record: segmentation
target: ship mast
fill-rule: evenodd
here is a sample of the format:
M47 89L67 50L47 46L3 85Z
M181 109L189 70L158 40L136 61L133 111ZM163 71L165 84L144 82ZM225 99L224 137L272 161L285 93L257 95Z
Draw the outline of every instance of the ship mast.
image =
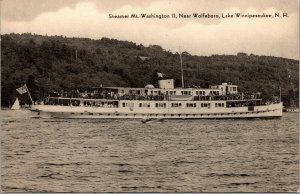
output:
M179 49L180 60L181 66L181 74L182 84L182 88L184 88L184 83L183 74L183 70L182 57L180 49L180 46Z

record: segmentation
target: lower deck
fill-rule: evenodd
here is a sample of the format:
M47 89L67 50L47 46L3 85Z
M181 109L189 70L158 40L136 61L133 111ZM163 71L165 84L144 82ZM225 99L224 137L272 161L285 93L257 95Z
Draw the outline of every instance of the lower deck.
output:
M164 108L158 107L153 108L145 107L125 107L117 108L109 107L111 108L97 107L79 107L65 106L43 105L36 105L32 107L32 110L37 112L43 117L70 118L146 118L181 118L193 118L197 119L204 118L241 118L264 117L278 117L282 116L282 103L276 103L278 104L273 104L261 106L237 107L216 107L212 108L204 107L200 108L190 107L189 108L175 107Z

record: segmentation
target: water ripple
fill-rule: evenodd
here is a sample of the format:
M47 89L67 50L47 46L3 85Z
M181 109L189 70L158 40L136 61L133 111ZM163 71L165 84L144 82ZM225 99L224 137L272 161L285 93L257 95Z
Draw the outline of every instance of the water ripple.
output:
M2 135L2 190L6 192L275 192L294 192L298 189L299 177L299 129L298 114L285 114L281 120L164 120L164 122L155 122L144 124L137 120L113 119L32 119L30 113L4 111L2 114L3 118Z

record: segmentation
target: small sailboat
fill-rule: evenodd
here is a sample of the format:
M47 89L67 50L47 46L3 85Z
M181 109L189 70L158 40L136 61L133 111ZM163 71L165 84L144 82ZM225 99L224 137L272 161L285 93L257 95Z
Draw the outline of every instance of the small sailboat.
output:
M20 110L20 103L18 99L17 97L12 107L10 108L13 110Z

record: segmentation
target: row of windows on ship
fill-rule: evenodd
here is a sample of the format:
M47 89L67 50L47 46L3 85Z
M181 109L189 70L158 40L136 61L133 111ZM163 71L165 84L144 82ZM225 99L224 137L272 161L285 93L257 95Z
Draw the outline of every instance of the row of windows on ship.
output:
M110 102L99 102L87 101L83 101L75 100L69 101L71 100L60 100L50 99L43 104L48 105L52 105L73 106L83 106L87 107L91 106L95 107L114 108L118 108L118 102L114 101ZM133 107L146 108L167 108L167 103L163 102L156 103L144 102L137 103L129 102L123 102L119 105L122 107L135 108ZM172 108L198 108L197 103L191 102L171 102L173 103L169 103L169 107ZM224 102L213 103L209 102L202 102L204 103L199 103L199 107L204 108L211 108L212 104L215 107L224 107L226 106Z
M78 98L80 97L85 98L100 97L105 98L114 97L120 97L128 95L152 96L167 95L193 95L197 96L216 95L220 95L220 92L215 90L209 91L193 91L195 92L189 91L169 91L163 92L159 90L144 91L142 92L139 90L130 90L125 92L124 90L116 91L111 90L95 91L97 90L90 92L87 91L83 92L75 91L67 92L63 92L63 91L59 93L55 92L51 93L49 97L69 97Z
M170 103L170 107L173 108L183 108L184 104L186 107L187 108L197 108L197 103L179 103L175 102L177 103ZM155 108L167 108L167 104L165 103L155 103ZM150 103L139 103L139 107L142 108L151 108ZM201 103L200 102L199 107L205 108L203 107L210 108L212 103ZM127 107L132 108L134 107L134 103L122 103L122 107ZM225 107L225 103L214 103L215 105L215 107Z
M98 99L121 100L160 100L158 101L165 100L173 100L174 96L178 95L178 91L170 91L166 92L170 95L165 94L160 91L151 91L150 96L148 90L147 94L143 94L138 90L129 90L129 94L126 93L121 95L116 91L103 90L105 91L80 92L76 91L56 93L52 93L48 96L51 97L75 98L94 99ZM261 96L259 93L247 92L236 93L224 95L220 95L219 91L197 91L185 90L180 92L181 95L193 96L191 100L204 100L202 101L209 100L236 100L251 99L260 98Z
M187 89L170 89L166 90L162 89L137 89L130 88L132 89L126 88L127 89L113 88L101 88L101 89L89 91L80 92L77 90L73 90L69 92L64 91L51 93L49 96L52 97L63 97L84 98L114 98L112 97L118 98L129 95L132 96L138 95L139 96L150 96L171 95L183 95L204 96L208 96L212 95L216 96L220 95L237 94L237 88L233 88L235 89L229 93L225 93L218 89L207 89L203 90Z

